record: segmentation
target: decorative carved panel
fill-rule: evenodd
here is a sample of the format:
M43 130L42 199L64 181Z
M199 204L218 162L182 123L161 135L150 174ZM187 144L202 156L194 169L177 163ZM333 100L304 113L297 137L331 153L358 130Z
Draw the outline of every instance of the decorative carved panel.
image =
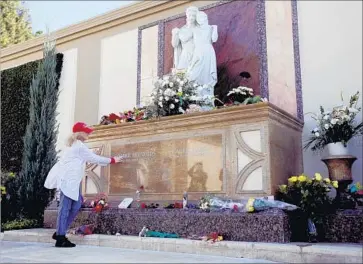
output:
M266 167L265 163L266 159L266 155L263 151L262 145L264 144L263 139L262 128L254 127L249 129L245 129L242 131L238 129L234 131L234 136L236 141L237 151L237 173L236 186L235 193L242 193L259 191L260 192L264 190L263 168Z

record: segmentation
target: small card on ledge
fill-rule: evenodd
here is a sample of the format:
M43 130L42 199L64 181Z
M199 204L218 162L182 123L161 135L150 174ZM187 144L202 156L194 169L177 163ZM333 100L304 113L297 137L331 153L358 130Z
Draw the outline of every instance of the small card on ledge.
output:
M130 206L133 201L133 198L125 198L118 206L119 209L126 209Z

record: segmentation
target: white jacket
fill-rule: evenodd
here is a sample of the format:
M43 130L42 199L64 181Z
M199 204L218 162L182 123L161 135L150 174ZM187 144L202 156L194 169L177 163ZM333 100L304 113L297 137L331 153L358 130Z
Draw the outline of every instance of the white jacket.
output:
M72 146L65 149L63 154L59 161L53 166L48 175L44 184L44 187L48 189L60 189L64 195L70 198L75 201L77 201L79 197L80 184L85 173L85 168L86 162L88 163L97 164L101 166L105 166L111 163L111 158L103 157L97 155L92 152L85 144L78 140L72 144Z

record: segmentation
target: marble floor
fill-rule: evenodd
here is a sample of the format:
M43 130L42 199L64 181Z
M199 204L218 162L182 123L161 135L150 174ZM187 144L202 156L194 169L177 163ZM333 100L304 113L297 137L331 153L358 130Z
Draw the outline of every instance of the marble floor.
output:
M0 241L0 263L274 263L269 261L252 259L236 258L188 254L164 252L149 251L102 247L84 246L80 245L75 248L67 249L59 248L55 248L53 244L22 242L14 242Z

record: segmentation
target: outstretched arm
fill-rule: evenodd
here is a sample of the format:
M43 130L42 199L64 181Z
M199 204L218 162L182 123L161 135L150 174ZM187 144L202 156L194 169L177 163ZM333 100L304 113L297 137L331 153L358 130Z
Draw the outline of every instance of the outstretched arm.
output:
M102 166L107 166L108 164L112 164L118 162L120 162L120 158L118 157L114 158L110 158L104 157L97 155L94 153L88 148L83 144L81 144L81 146L79 150L79 154L83 161L84 160L86 162L99 165Z
M213 25L211 26L212 28L212 42L215 43L218 39L218 30L217 25Z

